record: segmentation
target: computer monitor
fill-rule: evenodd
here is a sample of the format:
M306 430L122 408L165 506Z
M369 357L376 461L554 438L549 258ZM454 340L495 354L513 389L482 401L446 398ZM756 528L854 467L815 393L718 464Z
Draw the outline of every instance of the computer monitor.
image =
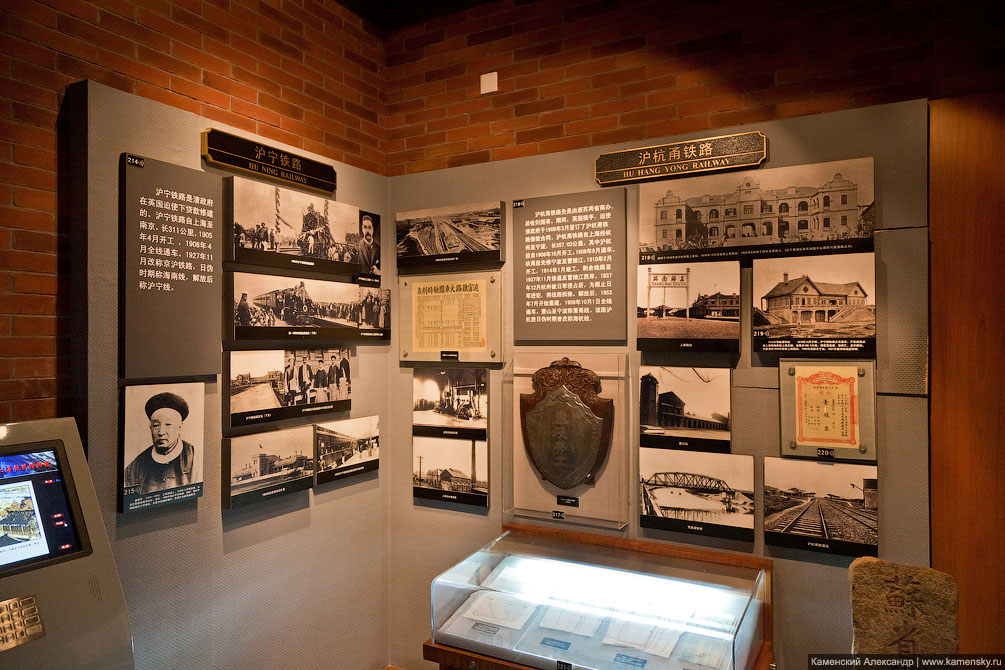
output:
M133 669L132 647L124 596L87 463L73 418L0 424L0 668L18 670L31 668L116 669Z

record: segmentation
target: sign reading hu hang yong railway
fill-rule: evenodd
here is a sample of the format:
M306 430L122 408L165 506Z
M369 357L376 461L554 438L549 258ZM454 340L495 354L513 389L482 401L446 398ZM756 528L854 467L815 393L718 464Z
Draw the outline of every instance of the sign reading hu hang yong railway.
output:
M686 141L602 154L595 160L595 179L601 185L619 184L665 178L673 176L756 166L765 160L767 155L767 139L761 132L755 131Z
M216 129L208 129L202 133L202 154L207 164L253 176L261 177L331 196L336 191L336 171L332 166L258 142L239 137Z

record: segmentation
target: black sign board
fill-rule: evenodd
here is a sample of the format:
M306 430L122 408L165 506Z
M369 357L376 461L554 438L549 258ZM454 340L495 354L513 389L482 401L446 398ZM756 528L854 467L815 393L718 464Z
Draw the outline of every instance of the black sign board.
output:
M767 158L767 139L761 132L755 131L728 135L697 139L602 154L595 160L595 179L601 185L620 184L659 179L680 175L727 170L758 165Z
M333 166L255 141L243 138L215 129L208 129L202 133L202 155L208 164L221 168L267 178L286 184L330 195L336 191L336 172Z
M221 255L221 223L222 181L219 176L131 154L120 155L120 247L119 280L120 378L127 380L213 377L220 372L219 335L219 309L222 288Z

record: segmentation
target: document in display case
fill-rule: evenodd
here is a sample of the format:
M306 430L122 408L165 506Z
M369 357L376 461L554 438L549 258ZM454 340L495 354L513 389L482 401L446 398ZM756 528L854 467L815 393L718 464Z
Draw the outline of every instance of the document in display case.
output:
M698 556L686 558L629 548L569 540L553 534L509 530L436 578L432 584L432 642L544 670L556 668L591 670L632 667L650 670L678 670L682 667L739 670L753 667L770 635L768 569L704 561Z

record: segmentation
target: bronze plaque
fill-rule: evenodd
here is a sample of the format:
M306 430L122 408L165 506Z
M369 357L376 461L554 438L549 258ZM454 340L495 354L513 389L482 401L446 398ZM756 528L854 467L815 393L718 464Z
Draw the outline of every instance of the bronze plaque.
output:
M695 139L661 145L643 147L602 154L595 160L595 179L601 186L661 179L680 175L718 171L757 166L767 158L767 138L759 131Z
M593 485L611 447L614 418L614 400L597 397L601 387L599 375L566 357L534 372L532 379L534 394L520 394L521 429L526 450L531 462L543 478L563 490L572 489L584 483Z

